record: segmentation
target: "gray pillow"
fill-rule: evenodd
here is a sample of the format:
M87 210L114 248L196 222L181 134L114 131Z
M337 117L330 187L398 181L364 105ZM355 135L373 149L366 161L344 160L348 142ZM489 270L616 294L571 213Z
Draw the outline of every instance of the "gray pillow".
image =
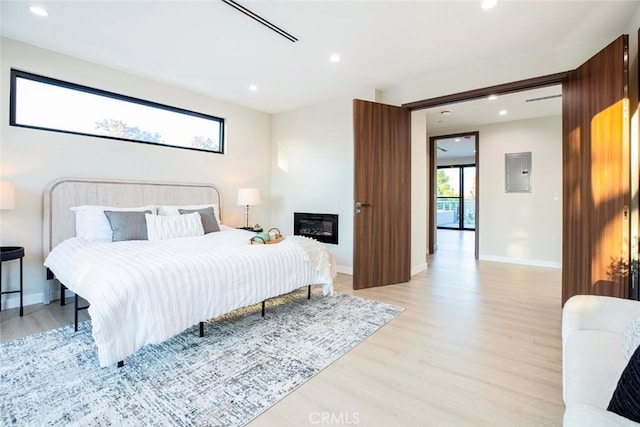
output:
M112 241L143 240L148 240L145 213L151 214L152 212L148 210L135 212L131 211L104 211L104 212L108 219L112 230Z
M215 216L213 207L206 208L193 210L185 209L179 209L179 214L188 214L196 212L200 214L201 219L203 228L205 234L220 231L220 228Z

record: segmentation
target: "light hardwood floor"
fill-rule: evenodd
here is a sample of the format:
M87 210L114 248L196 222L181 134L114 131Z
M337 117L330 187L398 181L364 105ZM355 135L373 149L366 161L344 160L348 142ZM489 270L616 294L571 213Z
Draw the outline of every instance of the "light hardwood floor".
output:
M429 269L415 276L408 283L357 291L351 291L351 277L340 274L335 282L337 291L405 307L405 311L351 351L290 394L253 421L250 426L299 426L338 425L383 426L560 426L563 412L561 377L561 307L560 270L473 260L473 232L444 231L438 233L439 251L429 259ZM73 319L72 306L61 308L56 304L27 306L24 318L19 318L17 309L0 312L0 340L4 341L71 323Z

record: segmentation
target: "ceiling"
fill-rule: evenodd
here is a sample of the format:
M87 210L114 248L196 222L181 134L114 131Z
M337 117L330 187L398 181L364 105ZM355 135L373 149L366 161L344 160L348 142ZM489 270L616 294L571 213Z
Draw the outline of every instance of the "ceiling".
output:
M447 159L467 159L475 156L475 135L459 135L461 136L440 138L436 140L436 157L438 160Z
M589 42L603 46L621 33L638 5L637 1L500 1L494 9L482 10L479 0L457 1L241 1L243 5L299 39L294 44L220 1L40 1L50 14L39 18L28 11L31 2L1 0L1 34L7 37L269 113L281 112L332 99L356 96L364 91L389 90L480 65L500 67L512 60L556 55L558 72L576 64L564 64L562 51ZM329 55L340 54L341 62L330 63ZM447 119L449 124L459 116L456 112ZM258 86L256 91L248 90L251 84Z
M476 126L536 118L561 115L562 111L562 85L545 87L498 96L496 100L487 98L439 106L425 110L427 117L427 128L430 134L443 134L451 130Z

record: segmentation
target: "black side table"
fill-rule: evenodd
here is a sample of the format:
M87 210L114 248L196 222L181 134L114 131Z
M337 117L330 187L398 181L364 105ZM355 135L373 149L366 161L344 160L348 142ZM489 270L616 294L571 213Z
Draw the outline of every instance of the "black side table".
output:
M9 246L2 246L0 249L0 296L3 294L20 293L20 316L23 316L23 265L24 249L23 247ZM7 261L14 260L19 258L20 262L20 290L7 291L1 292L2 262ZM1 309L1 300L0 302L0 311Z

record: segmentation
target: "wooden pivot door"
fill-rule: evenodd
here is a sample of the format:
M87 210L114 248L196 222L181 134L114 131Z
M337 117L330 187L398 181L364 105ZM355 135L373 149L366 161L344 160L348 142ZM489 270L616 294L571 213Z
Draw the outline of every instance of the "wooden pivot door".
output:
M577 69L569 73L563 83L563 222L562 303L572 296L578 294L606 295L627 298L629 291L629 256L630 156L628 100L628 37L624 34Z
M358 289L374 287L403 282L410 280L410 265L411 251L410 244L411 178L410 113L409 109L354 99L353 108L354 118L355 171L354 205L354 257L353 288Z

